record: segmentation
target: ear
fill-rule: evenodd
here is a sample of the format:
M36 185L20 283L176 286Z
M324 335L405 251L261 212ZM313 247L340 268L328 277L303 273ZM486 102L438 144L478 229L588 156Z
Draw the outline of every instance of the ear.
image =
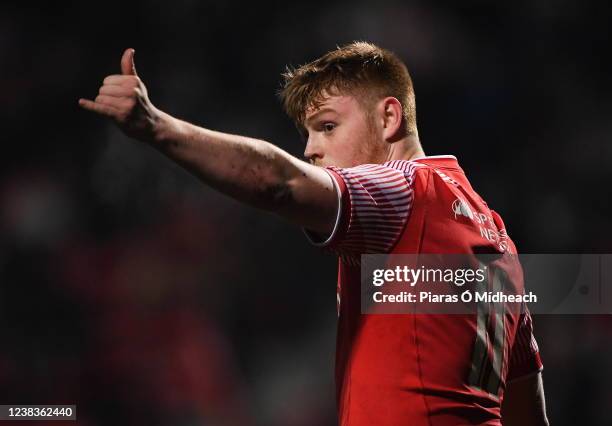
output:
M393 97L386 97L381 101L380 105L383 121L383 137L385 141L392 142L399 140L402 136L403 109L401 104L397 98Z

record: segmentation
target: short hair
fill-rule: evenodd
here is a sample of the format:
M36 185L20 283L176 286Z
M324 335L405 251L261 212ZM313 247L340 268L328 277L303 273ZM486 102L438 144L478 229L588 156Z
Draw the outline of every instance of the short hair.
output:
M314 61L295 68L287 67L286 73L281 74L284 80L279 95L286 113L294 120L299 127L303 127L306 111L310 108L319 108L325 98L325 94L334 95L352 95L366 103L392 96L398 99L402 106L406 134L416 134L416 115L415 98L412 80L406 66L398 56L392 52L367 42L352 42L329 52Z

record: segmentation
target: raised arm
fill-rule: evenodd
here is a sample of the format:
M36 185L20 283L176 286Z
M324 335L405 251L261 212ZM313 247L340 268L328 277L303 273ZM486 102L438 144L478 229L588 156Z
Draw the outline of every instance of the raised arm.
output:
M338 198L331 177L322 169L300 160L277 147L265 141L208 130L175 118L156 108L149 99L146 87L137 75L134 63L134 49L126 49L121 60L121 74L106 77L95 100L79 99L79 105L83 108L111 118L127 135L151 145L198 177L207 185L240 201L275 213L298 225L325 234L330 233L335 222L338 206Z

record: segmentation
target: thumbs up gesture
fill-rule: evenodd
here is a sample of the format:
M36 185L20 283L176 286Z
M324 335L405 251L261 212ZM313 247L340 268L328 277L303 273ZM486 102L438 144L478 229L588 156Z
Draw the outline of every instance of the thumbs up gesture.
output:
M154 138L155 126L161 114L159 110L155 108L148 98L147 89L137 74L134 61L134 49L126 49L121 59L121 75L111 75L105 78L97 96L94 101L86 99L79 99L79 104L82 108L113 119L123 132L129 136L147 142Z

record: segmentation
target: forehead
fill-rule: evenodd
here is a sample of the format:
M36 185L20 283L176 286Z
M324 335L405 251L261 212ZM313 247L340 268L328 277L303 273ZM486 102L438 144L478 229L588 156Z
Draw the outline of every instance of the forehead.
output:
M320 113L321 115L325 112L334 113L341 115L355 112L360 106L359 102L354 96L348 95L328 95L326 94L319 103L306 109L305 116L305 121L306 123L312 118Z

